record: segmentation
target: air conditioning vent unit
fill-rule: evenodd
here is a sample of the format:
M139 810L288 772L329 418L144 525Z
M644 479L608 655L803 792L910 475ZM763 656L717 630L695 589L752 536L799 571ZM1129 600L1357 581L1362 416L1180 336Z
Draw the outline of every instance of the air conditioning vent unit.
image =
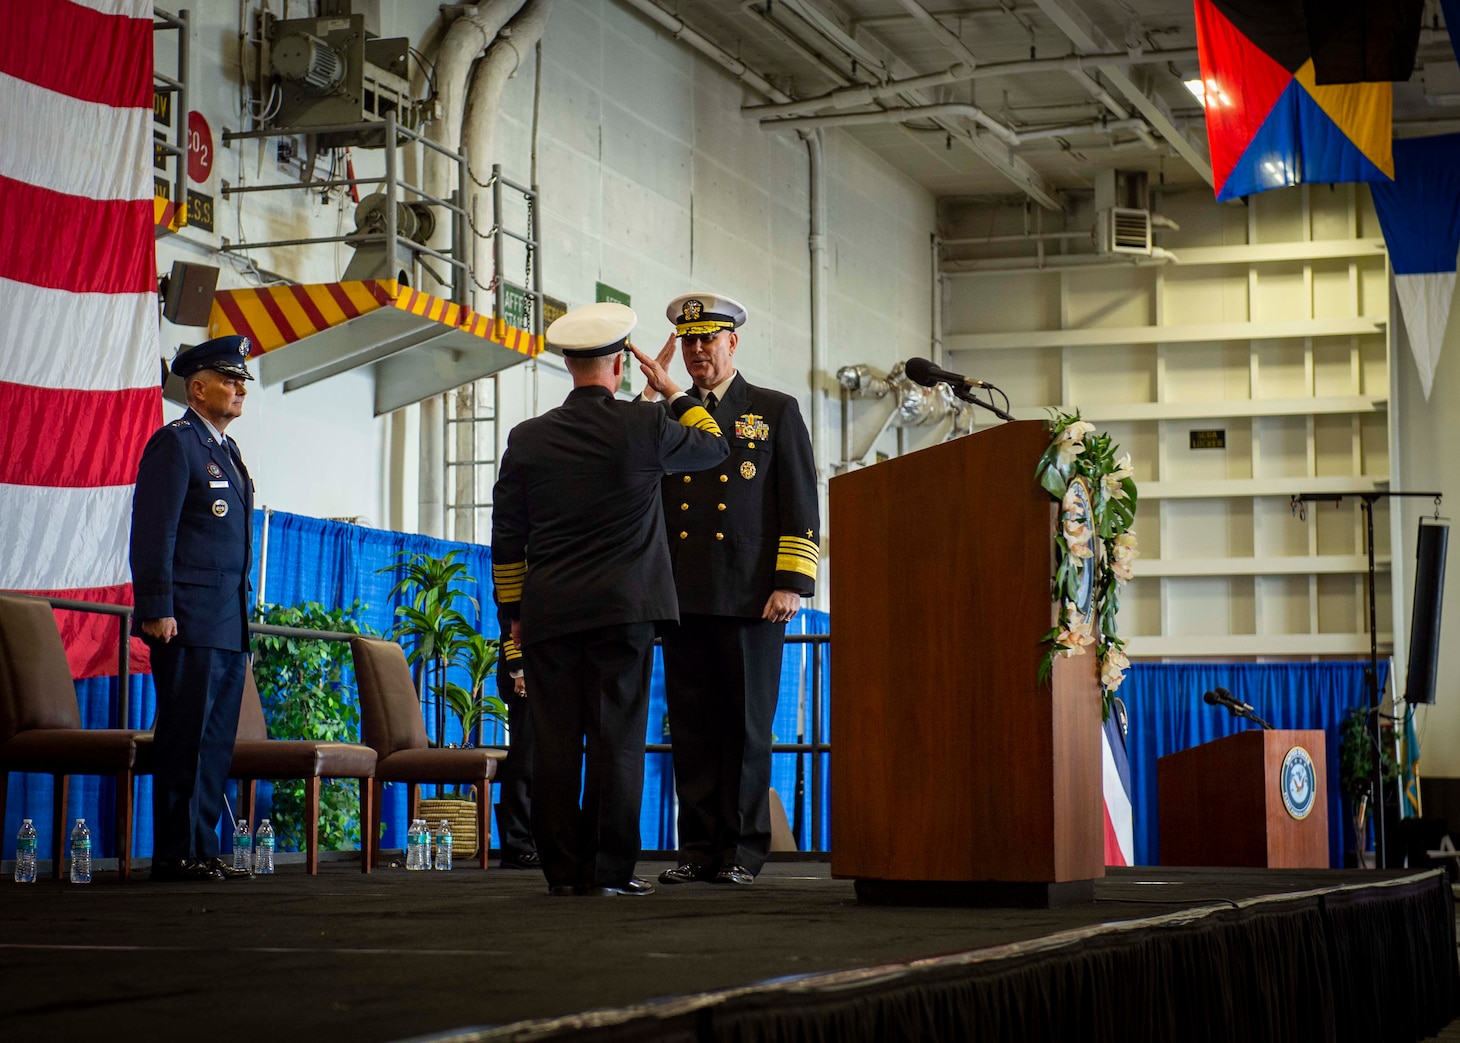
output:
M1100 212L1097 238L1100 251L1104 253L1144 255L1151 256L1153 252L1152 219L1150 210L1118 207L1111 207Z

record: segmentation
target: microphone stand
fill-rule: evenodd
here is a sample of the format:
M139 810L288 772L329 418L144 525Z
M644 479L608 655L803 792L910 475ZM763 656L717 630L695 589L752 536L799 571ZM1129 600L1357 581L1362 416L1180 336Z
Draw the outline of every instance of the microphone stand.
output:
M1013 415L989 402L985 402L974 395L970 387L952 387L954 395L961 400L981 407L991 412L1004 421L1012 421L1016 419Z
M1255 712L1242 707L1229 704L1229 709L1233 715L1250 721L1258 725L1265 730L1274 730L1274 726L1259 716Z

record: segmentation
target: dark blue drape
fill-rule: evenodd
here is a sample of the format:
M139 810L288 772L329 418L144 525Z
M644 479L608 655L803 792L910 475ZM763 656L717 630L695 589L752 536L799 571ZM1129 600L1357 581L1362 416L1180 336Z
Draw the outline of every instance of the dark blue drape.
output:
M361 601L360 622L378 634L390 632L400 600L388 597L394 578L379 571L395 563L401 551L439 557L459 549L468 572L482 582L462 587L478 604L458 603L465 616L491 638L499 634L490 589L491 551L485 546L450 542L279 512L270 514L265 541L263 511L255 512L254 586L258 589L260 563L265 571L263 601L284 606L312 601L333 609ZM811 741L812 656L821 649L822 742L828 737L829 654L825 645L787 645L774 732L779 742ZM647 765L641 822L642 842L646 849L672 848L674 840L674 794L671 755L651 754ZM14 838L23 817L33 818L43 853L49 850L52 783L50 776L12 773L3 836L4 857L13 857ZM114 786L111 780L77 775L71 780L66 819L87 818L99 857L114 857ZM810 754L776 754L772 777L803 848L810 846ZM117 678L99 678L76 683L84 727L117 727ZM384 847L402 847L407 814L405 786L387 785L383 803ZM155 689L150 675L129 677L128 728L150 728L155 710ZM152 847L151 778L138 781L133 853L148 857ZM651 685L647 741L665 742L666 712L662 666L658 651ZM827 633L827 613L807 610L788 627L788 633ZM823 755L821 840L824 848L829 834L828 757ZM484 739L488 744L506 741L501 724L486 723ZM461 742L460 727L449 713L445 741ZM272 787L261 782L259 815L267 815ZM435 739L435 705L424 707L428 733ZM803 788L803 801L796 801L798 779Z
M1279 729L1322 729L1326 734L1326 751L1330 865L1342 868L1345 842L1348 835L1339 785L1339 727L1351 708L1367 704L1366 662L1331 661L1310 663L1141 663L1134 665L1119 693L1127 707L1130 722L1127 743L1131 772L1136 864L1159 864L1157 769L1158 758L1253 726L1203 702L1202 695L1207 691L1222 686ZM1385 683L1387 664L1380 663L1381 685Z

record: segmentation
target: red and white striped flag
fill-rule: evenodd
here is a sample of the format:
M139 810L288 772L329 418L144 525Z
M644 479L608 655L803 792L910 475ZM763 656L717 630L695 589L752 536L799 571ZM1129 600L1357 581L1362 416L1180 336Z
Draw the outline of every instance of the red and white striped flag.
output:
M120 604L133 602L127 556L131 498L141 449L161 421L152 176L153 6L149 0L0 0L0 195L0 535L0 587ZM63 613L60 620L75 677L116 673L116 620L91 614Z

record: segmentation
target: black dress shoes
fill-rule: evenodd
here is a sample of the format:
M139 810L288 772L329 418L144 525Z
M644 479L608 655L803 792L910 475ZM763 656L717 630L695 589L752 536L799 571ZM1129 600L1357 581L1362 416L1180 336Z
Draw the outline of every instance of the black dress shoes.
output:
M606 895L645 896L655 893L655 886L640 878L632 877L627 882L615 885L601 885L586 890L593 892L601 892Z
M250 871L236 868L230 863L217 856L211 858L200 860L200 864L210 869L222 879L242 879L251 878L253 874Z
M150 880L160 882L185 882L218 881L224 879L223 875L213 870L211 866L193 859L176 859L172 860L154 860L150 874Z
M687 861L676 867L664 871L657 877L660 883L668 885L680 884L698 881L704 881L712 879L713 875L709 869L696 863Z
M541 870L541 857L534 851L519 854L502 856L500 860L500 868L506 869L529 870Z
M585 897L640 896L651 895L656 891L653 885L639 878L630 878L626 883L614 885L592 885L588 886L550 885L548 891L551 897L566 897L570 896Z
M729 865L722 868L715 874L714 881L718 883L725 883L743 886L753 884L755 877L749 870L739 865Z

